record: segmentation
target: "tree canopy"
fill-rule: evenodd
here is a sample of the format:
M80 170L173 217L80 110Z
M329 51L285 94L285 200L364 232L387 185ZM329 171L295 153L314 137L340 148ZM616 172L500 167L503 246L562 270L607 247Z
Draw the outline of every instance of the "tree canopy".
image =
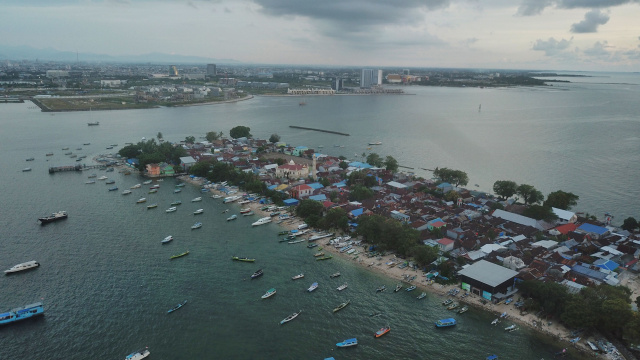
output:
M384 164L384 162L382 158L376 153L370 153L366 158L366 162L371 165L377 167L382 167Z
M194 136L187 136L185 139L185 143L189 143L193 144L197 141L196 140Z
M250 133L250 128L245 126L237 126L233 128L232 128L229 133L230 136L235 139L243 137L249 138L253 136Z
M397 160L391 156L387 156L384 162L384 165L386 169L390 171L395 172L398 170L399 166L399 165Z
M632 217L629 217L625 219L622 226L620 227L623 229L631 232L633 231L640 226L640 225L636 219Z
M526 184L520 184L517 189L517 193L522 199L525 205L530 204L535 204L540 202L544 200L544 195L538 190L534 186Z
M551 221L557 218L551 207L546 206L542 205L537 205L535 204L530 206L524 210L523 215L539 220Z
M516 194L518 185L514 181L504 180L499 180L494 183L493 188L494 193L503 199L507 199L511 197Z
M273 135L272 133L269 139L269 142L274 143L274 144L280 141L280 136L278 134L274 133Z
M138 158L138 163L137 168L141 171L145 170L147 164L158 163L164 162L175 165L180 163L180 157L186 156L186 150L179 146L175 147L168 142L164 142L158 145L154 138L149 140L139 142L135 144L128 145L119 150L118 154L123 157L128 159L133 158Z
M209 131L208 133L207 131L205 138L206 136L207 141L212 142L218 140L223 136L223 132L221 131L217 133L214 131Z
M378 215L373 215L369 216L363 216L359 217L358 225L356 233L363 236L367 242L378 246L383 250L392 250L403 256L410 255L415 246L419 244L419 232L411 227L396 220Z
M574 206L576 206L579 199L579 196L569 192L559 190L549 194L544 204L545 206L559 208L557 209L570 210Z
M363 185L357 184L350 187L349 199L352 200L361 201L373 197L374 193L372 190Z
M451 184L457 187L460 186L466 186L468 183L468 175L464 171L445 168L436 168L433 172L434 177L441 182L446 182Z

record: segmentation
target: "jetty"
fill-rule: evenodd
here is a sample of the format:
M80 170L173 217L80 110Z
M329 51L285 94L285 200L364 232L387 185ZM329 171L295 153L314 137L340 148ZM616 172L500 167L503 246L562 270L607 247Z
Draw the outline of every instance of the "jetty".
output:
M91 165L87 166L79 165L68 165L70 166L65 166L49 167L49 173L52 174L58 172L76 171L80 171L94 169L103 169L107 167L106 165Z
M350 134L346 133L339 132L335 131L320 129L307 127L295 126L292 126L294 125L288 127L296 129L310 130L315 131L328 133L346 136L350 136Z

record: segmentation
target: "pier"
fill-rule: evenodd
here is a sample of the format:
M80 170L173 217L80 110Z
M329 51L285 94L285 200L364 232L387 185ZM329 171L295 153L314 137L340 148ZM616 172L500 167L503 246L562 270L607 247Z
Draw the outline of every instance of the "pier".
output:
M103 169L107 167L106 165L91 165L87 166L83 165L71 165L67 166L63 166L51 167L49 169L49 173L52 174L57 172L78 171L88 170L95 169Z
M310 130L315 131L328 133L340 135L345 136L350 136L350 134L346 133L339 132L335 131L327 130L320 129L307 127L295 126L288 126L291 128L297 129Z

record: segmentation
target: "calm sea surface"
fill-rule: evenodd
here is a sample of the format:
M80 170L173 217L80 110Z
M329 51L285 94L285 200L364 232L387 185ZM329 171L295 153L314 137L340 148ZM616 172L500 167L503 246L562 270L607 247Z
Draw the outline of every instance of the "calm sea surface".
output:
M245 216L227 224L224 209L238 210L237 205L226 206L204 194L203 202L191 203L200 190L188 185L180 194L173 194L174 179L165 180L157 194L147 194L148 186L124 197L120 192L145 179L116 173L96 172L114 179L120 190L112 193L102 181L86 186L87 173L46 173L50 165L76 165L61 148L91 157L108 152L107 146L153 137L160 131L170 142L246 124L255 136L265 138L276 132L288 143L324 149L326 153L360 159L371 141L380 141L384 144L373 149L381 155L391 155L427 178L431 174L418 168L450 167L467 171L471 187L489 191L497 179L532 184L545 194L559 189L580 195L579 209L600 216L609 211L621 222L626 216L639 216L638 188L634 180L640 177L639 74L593 74L587 78L568 78L575 83L542 88L485 89L407 88L408 96L355 96L309 97L302 108L297 98L261 97L234 104L128 111L43 114L31 104L0 104L0 182L4 189L0 227L0 271L27 260L39 260L41 267L30 272L0 277L0 311L37 301L45 302L46 316L0 329L0 359L121 359L132 351L149 345L153 359L320 359L331 356L337 359L481 359L495 352L502 359L549 359L560 347L526 329L507 334L489 324L494 316L474 310L458 317L458 327L437 332L432 322L450 315L434 294L418 302L415 293L374 293L381 284L393 289L394 282L357 267L346 260L313 261L312 252L302 244L278 243L278 226L271 224L253 229ZM70 219L40 227L36 218L58 210L68 210ZM349 137L291 129L289 125L315 127L350 133ZM335 343L356 336L361 344L353 349L335 349ZM296 320L281 326L278 321L297 310L304 310ZM255 264L231 262L233 255L256 257ZM376 340L372 333L389 323L392 332ZM165 311L187 298L187 306L168 316ZM174 214L164 212L175 199L184 202ZM135 201L142 196L159 207L150 210ZM260 296L274 286L278 292L273 298L261 301ZM350 298L349 307L333 315L331 309ZM249 281L249 276L261 267L264 277ZM170 261L169 256L189 250L189 256ZM321 285L313 294L304 291L316 280ZM161 247L160 240L171 234L176 240ZM305 279L292 282L290 277L304 271ZM196 220L204 223L200 230L189 229ZM334 289L346 281L349 288L340 293ZM204 215L192 215L198 207L205 209ZM335 271L343 273L339 279L328 278ZM378 317L368 317L374 310L385 313ZM86 126L97 120L101 126Z

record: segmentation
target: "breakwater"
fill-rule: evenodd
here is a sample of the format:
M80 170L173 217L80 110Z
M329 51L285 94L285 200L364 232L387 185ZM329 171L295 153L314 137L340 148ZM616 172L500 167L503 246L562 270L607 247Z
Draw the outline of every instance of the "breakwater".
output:
M307 127L295 126L289 126L290 128L299 129L316 131L334 134L346 136L350 136L350 134L346 133L339 132L335 131L320 129Z

